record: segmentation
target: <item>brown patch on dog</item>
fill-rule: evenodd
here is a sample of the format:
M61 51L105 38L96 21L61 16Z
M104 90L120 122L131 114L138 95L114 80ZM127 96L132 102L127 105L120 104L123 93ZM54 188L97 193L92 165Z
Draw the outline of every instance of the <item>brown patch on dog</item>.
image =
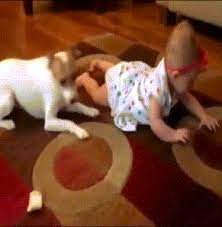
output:
M54 76L59 82L64 84L65 83L70 82L70 80L73 80L73 74L75 71L75 62L81 55L81 51L76 48L72 48L65 50L48 55L49 64L48 65L49 69L52 71ZM63 52L66 54L68 61L66 62L63 61L63 59L56 55L61 52Z

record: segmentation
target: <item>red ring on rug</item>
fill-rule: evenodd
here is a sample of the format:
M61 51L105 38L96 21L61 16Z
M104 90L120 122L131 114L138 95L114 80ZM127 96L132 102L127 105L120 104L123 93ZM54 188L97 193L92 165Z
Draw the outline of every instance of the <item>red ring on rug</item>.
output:
M65 188L73 191L80 190L84 189L96 184L103 179L106 175L111 165L112 161L112 155L107 155L102 158L99 154L95 158L94 153L95 147L90 147L90 143L86 146L80 144L76 145L71 145L63 148L58 152L54 162L54 173L55 177L60 184ZM104 149L104 145L106 146L105 142L101 141L97 141L97 143L103 143L100 147L100 152ZM91 159L97 159L97 164ZM106 166L106 168L102 170L102 166ZM103 152L107 152L107 149L103 151ZM101 149L102 145L103 149Z

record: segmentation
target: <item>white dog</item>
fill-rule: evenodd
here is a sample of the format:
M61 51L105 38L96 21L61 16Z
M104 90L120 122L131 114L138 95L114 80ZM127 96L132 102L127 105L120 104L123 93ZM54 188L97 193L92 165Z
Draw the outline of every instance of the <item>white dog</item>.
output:
M97 109L86 106L78 102L74 102L77 97L77 91L69 79L63 81L61 84L56 78L69 78L72 73L73 68L73 64L75 60L76 50L70 50L56 53L52 55L29 60L13 59L7 59L0 62L0 127L10 130L15 128L15 123L11 120L4 120L2 119L11 113L16 103L17 103L29 114L36 118L45 119L44 129L50 131L56 131L60 132L65 131L76 134L78 138L83 139L89 137L88 133L73 122L69 120L65 120L57 118L57 113L61 110L72 112L77 112L91 117L95 117L100 113Z

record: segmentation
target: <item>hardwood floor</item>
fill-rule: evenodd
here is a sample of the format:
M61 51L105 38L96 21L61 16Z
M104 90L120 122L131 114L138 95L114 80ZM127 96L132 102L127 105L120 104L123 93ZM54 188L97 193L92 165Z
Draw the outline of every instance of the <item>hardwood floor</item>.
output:
M52 51L67 47L80 40L88 36L102 33L108 31L116 33L129 38L129 39L141 41L158 50L163 51L169 34L173 26L166 26L158 24L156 20L156 7L154 3L141 3L136 5L130 9L125 9L109 12L102 14L98 14L94 11L80 10L69 10L61 12L53 12L48 11L36 14L32 17L25 16L23 8L22 2L18 1L0 1L0 27L1 31L0 36L0 58L13 57L20 57L29 58L45 54ZM222 56L222 46L221 37L219 38L198 34L199 41L209 52L209 59L211 66L222 70L221 62Z

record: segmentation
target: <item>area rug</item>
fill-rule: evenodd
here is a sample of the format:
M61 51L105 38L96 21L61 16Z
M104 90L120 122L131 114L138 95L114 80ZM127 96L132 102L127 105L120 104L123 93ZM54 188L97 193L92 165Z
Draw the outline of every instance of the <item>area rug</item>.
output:
M123 195L137 207L158 226L182 227L193 226L222 226L222 221L221 213L222 205L222 201L220 197L196 183L181 170L179 166L166 162L158 156L151 150L138 144L136 140L131 140L131 143L134 154L134 159L133 168L128 183L123 191Z
M211 133L203 129L198 131L198 121L191 117L186 117L178 124L182 127L187 127L192 129L192 131L197 130L191 143L185 146L178 144L173 145L173 152L175 156L177 162L183 171L195 181L204 187L207 188L215 193L220 197L222 197L222 192L221 183L222 179L221 164L221 152L222 148L221 141L222 137L221 134L221 126L216 133ZM221 122L222 118L222 107L212 107L207 109L208 113L215 117Z
M103 200L104 203L95 203L89 209L83 203L80 210L74 215L58 216L57 209L62 205L54 203L58 200L55 193L52 207L47 202L47 197L43 209L30 215L24 212L27 201L27 192L33 188L32 177L39 159L47 147L60 133L44 132L44 122L34 119L21 110L16 109L10 117L16 122L16 130L8 132L4 131L0 136L0 147L2 158L13 171L12 177L7 177L14 179L14 173L18 182L22 182L23 188L14 186L10 193L6 192L6 200L1 206L6 214L0 221L6 225L19 225L23 226L36 225L54 226L66 223L83 226L105 226L109 225L116 226L205 226L222 226L222 218L221 213L222 207L221 194L213 188L198 181L181 165L177 156L172 152L171 145L158 140L147 127L139 126L137 133L123 133L127 138L132 154L132 165L128 175L115 192L111 199L109 190L107 190L108 200ZM109 175L113 160L111 149L100 137L94 135L93 140L88 142L88 146L97 146L98 150L90 152L73 152L73 148L64 146L59 155L55 156L56 168L53 169L55 178L58 185L68 191L86 191L104 180ZM140 43L128 40L113 34L109 33L101 36L90 37L75 45L82 52L82 56L93 54L105 54L114 55L122 60L142 60L152 66L156 64L159 53L148 46ZM209 88L213 89L209 81L208 86L195 87L194 93L207 107L220 103L221 99L220 93L210 93ZM114 125L108 108L100 108L102 114L92 121ZM93 120L79 114L61 113L60 117L72 120L79 124ZM81 94L83 103L94 105L82 90ZM77 205L61 192L57 197L65 199L67 203ZM2 190L0 196L5 192L4 188L10 187L11 183L2 179L5 184ZM53 166L48 162L50 168L44 170L43 176L48 181L48 171ZM177 112L175 116L171 118L174 125L180 120ZM71 172L75 172L75 179L66 177ZM13 212L19 205L19 210L15 216ZM122 177L123 171L119 166L118 171ZM181 117L187 113L181 109ZM7 174L8 168L1 170ZM73 161L79 165L72 166ZM210 181L212 176L207 176ZM102 151L106 150L106 156ZM40 185L34 185L37 189ZM204 81L199 84L206 84ZM79 143L74 145L78 147ZM212 168L210 164L205 162Z
M41 210L41 216L39 212L35 212L26 217L26 212L28 204L29 194L31 192L32 188L24 182L22 178L17 174L16 169L13 168L6 159L4 159L2 153L0 156L0 179L1 183L0 192L0 226L14 226L15 224L22 223L25 225L31 223L37 226L56 225L60 225L53 213L45 207ZM40 215L40 220L39 218Z
M109 124L90 122L88 123L80 124L80 126L86 129L92 136L88 141L79 141L76 136L68 134L62 134L54 139L42 152L37 161L34 167L33 174L33 188L42 192L46 206L52 209L58 216L71 215L73 216L77 213L83 212L96 207L100 206L108 201L113 200L114 197L121 192L128 178L132 164L132 153L130 145L124 135L116 128ZM62 184L60 179L62 179L61 175L63 175L63 180L71 177L75 187L67 187L68 184ZM104 161L100 168L95 168L101 162L102 156L107 155L106 153L110 153L110 160ZM104 168L102 167L107 161L110 162L108 169L104 175L103 178L99 171ZM65 174L62 172L69 168L68 162L71 158L73 160L70 165L76 167ZM68 156L65 161L60 164L59 159L61 160L61 154L64 158L64 155ZM94 155L98 153L99 147L102 147L100 154ZM66 146L73 151L68 153ZM91 182L91 185L84 185L84 183ZM72 223L62 223L65 225L72 225ZM77 187L78 185L82 185L82 187ZM83 168L87 168L85 172ZM43 174L47 171L47 175ZM94 183L90 181L94 179Z
M1 183L0 192L0 226L4 226L14 224L16 223L25 215L28 202L29 193L31 188L24 184L24 183L20 177L16 174L16 172L1 155L0 158L0 179Z

